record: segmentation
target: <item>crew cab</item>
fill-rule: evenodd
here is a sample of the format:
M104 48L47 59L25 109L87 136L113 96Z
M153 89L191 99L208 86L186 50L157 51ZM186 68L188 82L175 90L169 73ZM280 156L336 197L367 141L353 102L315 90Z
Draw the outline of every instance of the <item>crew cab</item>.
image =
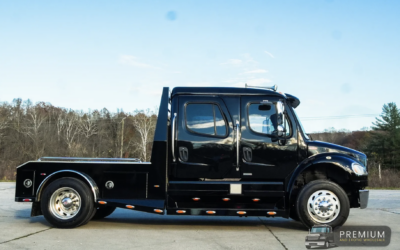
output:
M328 143L311 140L304 130L295 110L301 102L295 96L278 92L276 87L251 87L244 88L222 87L177 87L170 91L166 86L163 90L154 137L151 162L142 162L138 159L80 158L46 157L25 163L17 168L15 202L32 202L32 216L43 215L54 227L67 228L80 226L95 218L103 218L111 214L117 207L127 209L163 215L240 216L250 216L285 217L300 221L309 228L319 223L334 227L344 224L349 215L349 208L366 208L368 201L368 190L364 190L368 183L367 159L365 154L351 149Z

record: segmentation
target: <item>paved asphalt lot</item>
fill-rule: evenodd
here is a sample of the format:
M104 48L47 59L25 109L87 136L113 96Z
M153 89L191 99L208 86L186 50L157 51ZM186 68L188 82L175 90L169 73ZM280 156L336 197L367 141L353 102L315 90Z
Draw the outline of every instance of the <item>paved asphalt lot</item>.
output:
M100 221L91 221L87 225L73 229L60 229L52 228L42 216L30 218L31 203L14 203L15 183L0 183L0 249L125 249L129 248L140 249L256 249L305 249L304 240L308 232L301 224L290 219L278 218L252 217L247 218L231 217L174 216L163 216L118 209L109 217ZM370 191L369 208L363 210L357 209L351 209L350 217L345 225L388 225L392 231L392 237L390 245L381 249L400 249L400 191L382 190ZM350 249L343 247L334 247L341 249ZM359 247L352 249L363 249Z

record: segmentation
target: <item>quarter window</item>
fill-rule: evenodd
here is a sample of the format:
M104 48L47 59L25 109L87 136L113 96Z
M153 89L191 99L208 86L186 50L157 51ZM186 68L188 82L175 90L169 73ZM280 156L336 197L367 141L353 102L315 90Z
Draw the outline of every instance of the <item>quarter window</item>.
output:
M223 117L219 107L215 104L204 104L193 103L186 105L186 125L189 130L193 132L207 135L220 136L225 136L227 131L226 121Z

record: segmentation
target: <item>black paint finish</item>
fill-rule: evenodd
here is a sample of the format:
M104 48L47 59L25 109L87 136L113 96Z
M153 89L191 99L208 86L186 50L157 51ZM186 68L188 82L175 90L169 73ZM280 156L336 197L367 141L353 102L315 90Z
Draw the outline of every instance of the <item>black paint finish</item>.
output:
M168 88L163 89L154 139L151 162L147 163L121 160L66 159L56 158L29 162L17 168L16 201L27 199L38 202L40 198L40 193L53 180L64 177L74 177L85 181L92 189L97 202L102 201L106 202L105 206L113 206L152 213L165 214L193 215L266 216L274 216L272 212L276 212L276 216L289 217L289 203L296 178L311 167L322 165L340 169L346 173L350 186L354 187L351 194L359 196L359 189L364 189L367 184L367 176L356 176L350 165L357 163L365 166L367 161L365 154L336 145L309 140L301 128L293 109L300 104L299 99L289 94L283 94L266 89L238 88L179 87L172 90L171 95ZM277 128L275 109L278 101L284 103L287 122L285 136L280 137L273 131L268 129L268 133L262 130L252 129L249 120L249 105L254 104L262 105L252 107L261 118L259 126L270 119L269 128ZM171 122L176 113L176 126L173 132ZM22 184L27 180L32 180L32 186L26 187ZM236 120L239 124L239 131L236 131ZM40 214L36 207L34 215ZM360 206L353 202L352 207ZM262 116L265 111L268 116ZM206 211L216 211L210 214ZM172 147L175 152L172 156Z

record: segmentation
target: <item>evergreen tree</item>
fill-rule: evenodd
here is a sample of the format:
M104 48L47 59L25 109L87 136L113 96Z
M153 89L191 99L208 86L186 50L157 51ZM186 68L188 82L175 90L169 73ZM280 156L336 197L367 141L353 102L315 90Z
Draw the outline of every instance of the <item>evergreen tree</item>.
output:
M373 130L371 139L368 148L369 154L385 167L390 167L399 168L400 166L399 156L400 150L400 112L395 103L391 102L392 103L384 104L382 110L382 114L376 120L373 124L372 128Z

